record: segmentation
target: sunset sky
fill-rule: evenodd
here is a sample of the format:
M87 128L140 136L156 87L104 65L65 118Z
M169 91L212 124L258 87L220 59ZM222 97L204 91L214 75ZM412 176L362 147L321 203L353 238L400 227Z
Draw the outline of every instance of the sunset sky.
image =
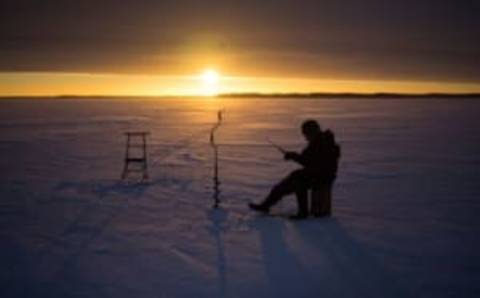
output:
M472 0L433 1L325 0L268 0L218 1L214 0L138 1L38 1L6 0L0 6L0 96L19 95L58 95L65 94L88 95L193 95L229 92L401 92L405 93L448 92L461 93L480 92L480 69L477 62L480 56L480 2ZM207 81L204 75L209 70L218 74L218 79Z

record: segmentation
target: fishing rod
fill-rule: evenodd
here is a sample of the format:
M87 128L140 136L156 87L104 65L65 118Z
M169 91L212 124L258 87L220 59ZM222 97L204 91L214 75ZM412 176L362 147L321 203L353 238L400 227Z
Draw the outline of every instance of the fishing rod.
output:
M267 137L266 139L269 144L274 148L278 150L280 153L285 154L287 153L287 149L286 151L284 148L277 144L272 141Z

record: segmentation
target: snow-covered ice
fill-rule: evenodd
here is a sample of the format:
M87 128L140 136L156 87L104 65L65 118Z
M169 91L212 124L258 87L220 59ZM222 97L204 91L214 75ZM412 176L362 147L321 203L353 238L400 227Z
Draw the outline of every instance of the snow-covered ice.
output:
M480 101L455 99L244 99L127 99L2 100L0 107L0 297L365 297L480 297ZM300 149L305 144L297 128L305 118L315 118L325 127L335 131L343 152L338 180L335 186L332 218L292 222L280 217L266 217L247 210L247 202L261 200L272 185L296 166L285 162L265 141L267 137L291 150ZM125 141L124 132L131 130L150 130L149 147L150 181L146 184L124 183L119 180L123 164ZM224 123L218 131L221 209L213 211L212 152L208 142L208 132L221 108L225 108ZM272 211L277 214L294 213L294 197L286 199Z

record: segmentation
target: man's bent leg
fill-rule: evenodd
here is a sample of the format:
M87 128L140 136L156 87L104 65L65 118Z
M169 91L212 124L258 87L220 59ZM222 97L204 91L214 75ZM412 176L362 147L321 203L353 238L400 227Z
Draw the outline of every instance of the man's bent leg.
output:
M296 170L289 175L285 178L278 184L274 186L270 193L262 204L267 209L274 205L279 201L286 195L305 189L306 193L306 188L305 186L308 182L307 178L305 174L304 170ZM305 193L305 202L307 199Z

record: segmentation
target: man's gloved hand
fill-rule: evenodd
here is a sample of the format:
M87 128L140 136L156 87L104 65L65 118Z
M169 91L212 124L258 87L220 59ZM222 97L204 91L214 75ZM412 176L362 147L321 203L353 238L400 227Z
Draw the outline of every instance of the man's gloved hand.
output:
M296 158L297 156L298 158L298 153L294 152L286 152L284 155L284 159L288 161L288 160L292 160Z

